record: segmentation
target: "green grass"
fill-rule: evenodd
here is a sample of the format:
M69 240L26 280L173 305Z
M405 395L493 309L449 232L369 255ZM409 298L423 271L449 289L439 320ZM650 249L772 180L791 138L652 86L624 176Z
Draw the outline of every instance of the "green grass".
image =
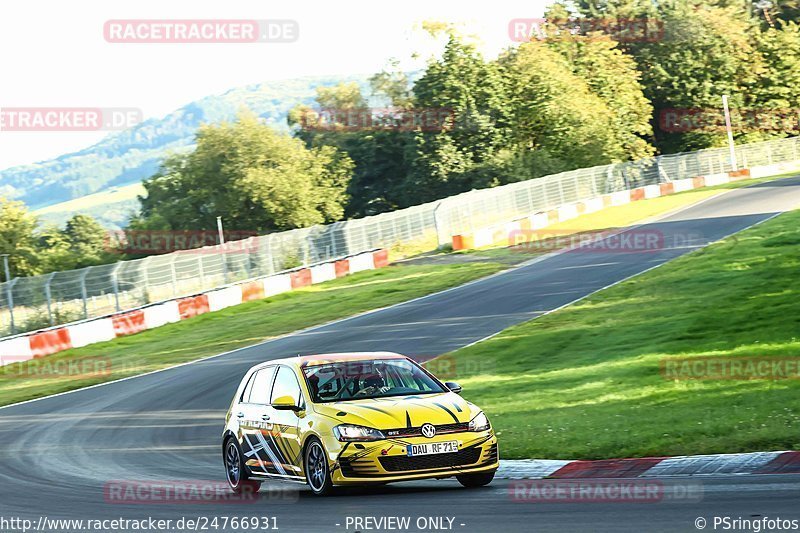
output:
M269 338L358 313L394 304L451 287L491 274L506 267L496 263L478 263L435 266L392 266L377 270L360 273L333 281L218 311L138 334L63 352L27 363L17 363L0 367L0 406L159 369L260 342ZM98 373L99 365L107 363L110 371L94 376L51 375L66 361L96 361L97 365L88 367Z
M0 367L0 406L12 403L159 369L256 343L272 337L365 311L393 304L458 285L501 270L509 264L504 255L527 255L502 249L478 251L482 255L478 261L443 264L411 264L362 273L342 279L260 301L252 302L128 337L63 352L24 366L19 364ZM715 189L733 188L763 180L749 180L611 208L602 212L583 216L560 225L581 230L624 226L695 202L716 193ZM101 376L77 377L72 376L30 377L32 373L46 374L60 363L96 357L111 363L111 372ZM393 251L393 256L403 256L428 246L436 237L432 236Z
M485 408L498 432L504 458L539 458L582 459L800 449L800 380L732 380L669 380L661 376L659 364L665 357L736 356L800 356L800 210L791 212L599 293L556 313L510 328L494 338L445 356L464 388L465 397Z
M71 213L124 201L136 199L138 195L145 195L145 189L141 183L118 187L84 196L55 204L35 210L34 214L41 215L65 212Z

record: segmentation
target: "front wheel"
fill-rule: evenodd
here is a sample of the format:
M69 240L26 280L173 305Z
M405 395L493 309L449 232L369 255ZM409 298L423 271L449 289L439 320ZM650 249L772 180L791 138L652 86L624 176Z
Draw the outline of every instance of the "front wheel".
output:
M304 469L307 482L314 494L322 496L331 494L334 490L334 486L331 480L329 465L322 443L314 437L308 444L306 448L304 460Z
M492 472L459 475L455 478L465 487L470 488L479 487L487 485L492 481L495 475L496 471L490 471Z
M235 494L255 494L259 490L261 483L259 482L247 479L248 475L244 463L242 454L238 445L235 439L229 438L226 443L224 450L224 461L226 472L226 477L229 485Z

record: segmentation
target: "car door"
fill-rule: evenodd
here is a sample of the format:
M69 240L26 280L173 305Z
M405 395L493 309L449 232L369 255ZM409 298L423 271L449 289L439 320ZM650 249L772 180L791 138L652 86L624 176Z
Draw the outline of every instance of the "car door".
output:
M239 425L242 432L242 450L245 457L245 462L254 474L280 474L279 463L270 448L270 440L268 436L272 429L270 399L276 369L274 365L257 370L245 388L239 405L235 414L239 420Z
M271 436L275 446L276 455L282 459L282 464L285 475L294 476L301 476L302 455L299 428L300 417L304 415L304 411L297 412L293 410L276 409L271 408L270 416L273 423L273 430ZM282 365L278 367L271 395L271 401L282 396L289 396L297 400L297 405L304 408L306 404L296 375L293 369L288 366Z

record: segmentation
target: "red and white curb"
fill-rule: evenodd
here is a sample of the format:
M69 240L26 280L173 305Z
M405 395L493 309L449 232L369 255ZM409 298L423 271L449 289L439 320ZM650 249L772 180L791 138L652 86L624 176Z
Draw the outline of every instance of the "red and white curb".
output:
M382 268L389 265L387 249L376 249L268 276L244 280L230 285L118 312L109 315L25 333L9 338L0 339L0 366L46 356L73 348L77 348L156 328L207 313L217 311L249 301L261 299L314 284L322 283L362 271Z
M767 474L800 473L800 451L777 451L728 454L595 460L546 460L542 459L502 460L496 476L503 479L534 479L641 478L657 477Z

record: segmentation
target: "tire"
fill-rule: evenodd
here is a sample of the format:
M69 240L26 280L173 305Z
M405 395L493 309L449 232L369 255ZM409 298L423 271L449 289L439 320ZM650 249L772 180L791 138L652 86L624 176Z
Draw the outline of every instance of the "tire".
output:
M494 478L496 471L492 471L490 472L459 475L455 477L462 486L469 488L474 488L488 485Z
M331 495L334 491L334 486L331 479L330 470L325 450L320 440L316 438L311 437L305 448L303 465L306 479L308 485L314 494L321 496Z
M253 494L257 493L262 483L248 479L249 473L243 460L243 455L236 439L229 437L225 442L223 450L223 461L226 472L226 478L232 491L237 494Z

